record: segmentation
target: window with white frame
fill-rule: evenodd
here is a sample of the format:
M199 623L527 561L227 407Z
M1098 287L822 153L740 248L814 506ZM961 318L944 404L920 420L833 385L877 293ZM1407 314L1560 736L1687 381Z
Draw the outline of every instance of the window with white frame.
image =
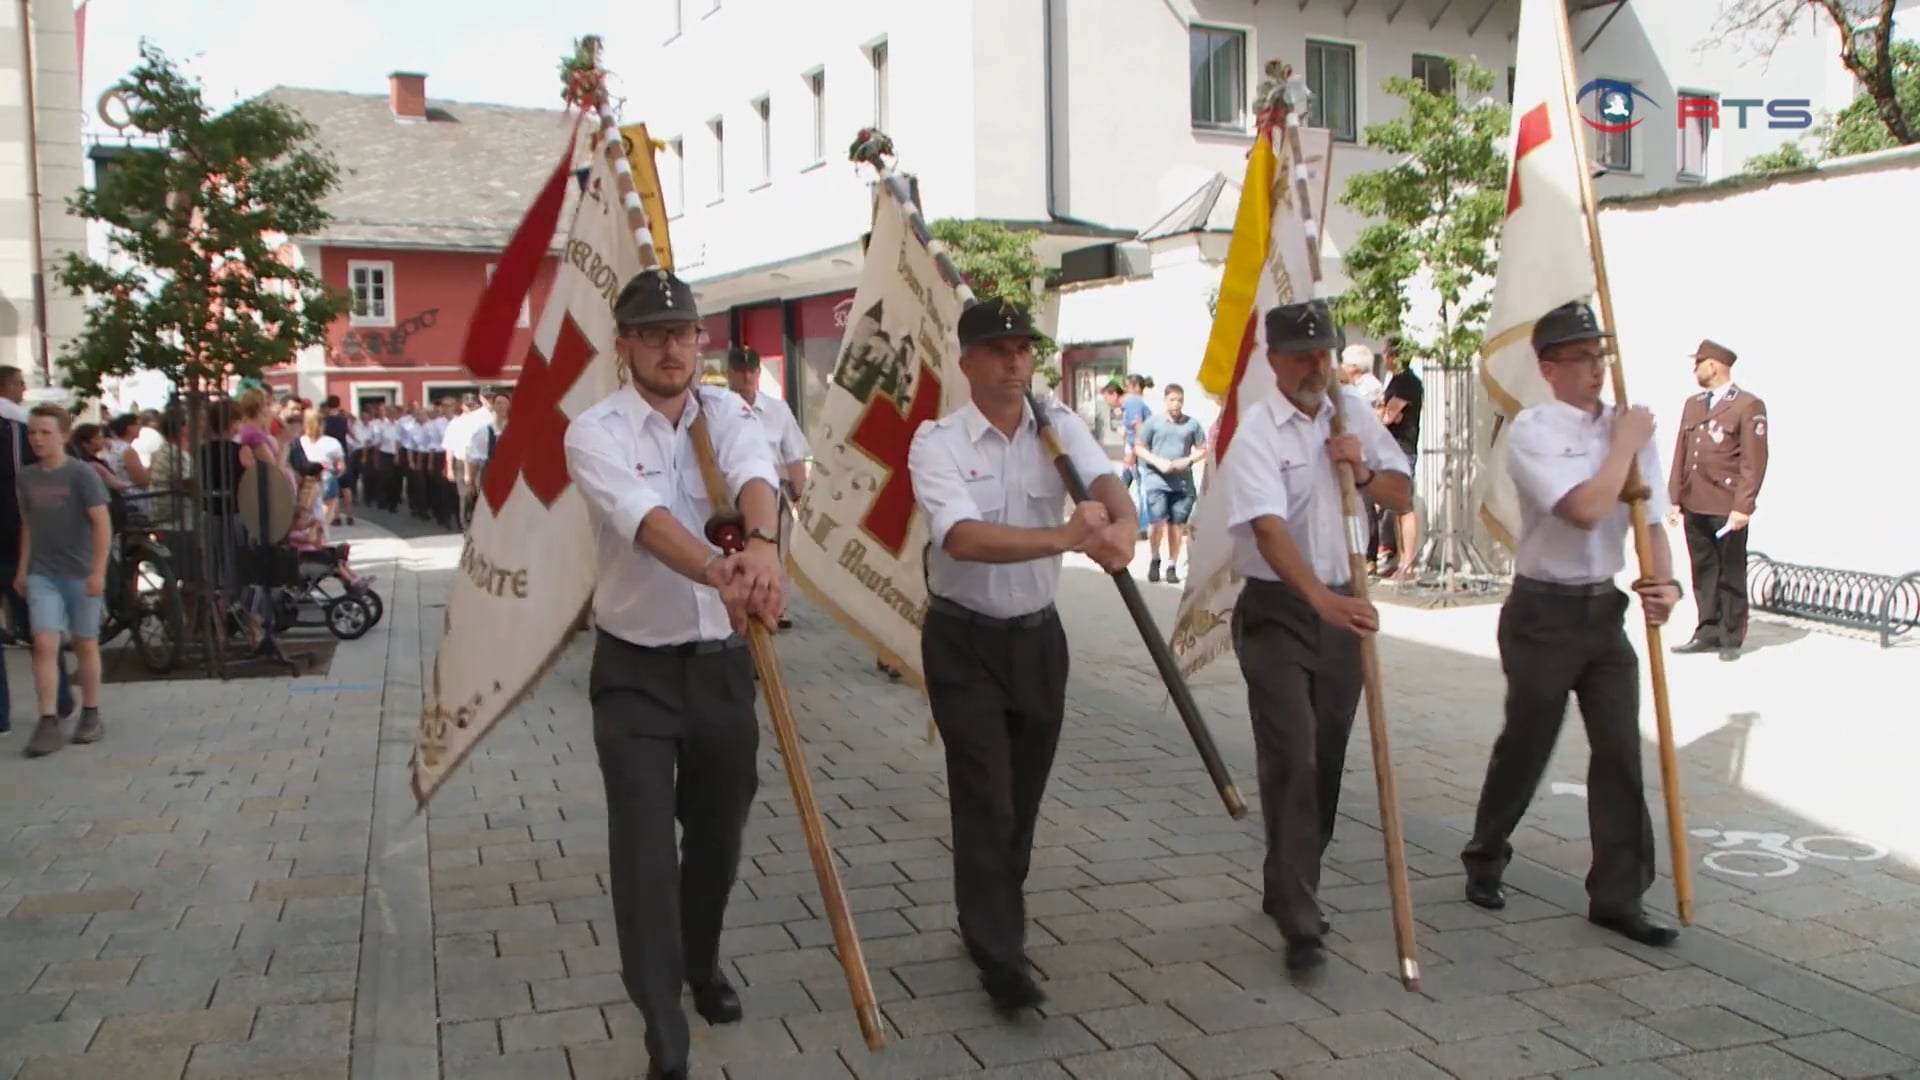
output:
M675 219L684 213L685 178L686 174L684 140L678 136L667 140L667 159L661 172L662 194L668 216Z
M765 185L771 182L772 139L770 121L770 97L762 96L751 103L759 128L759 171L758 184Z
M711 136L713 151L712 167L713 171L712 181L715 202L723 199L725 194L725 138L723 117L713 117L707 125Z
M521 328L527 328L531 327L530 300L529 296L523 296L516 325ZM490 286L497 268L497 264L488 264L486 268L486 280Z
M1453 73L1446 58L1434 55L1414 54L1412 58L1411 78L1424 85L1428 93L1437 96L1444 96L1454 93Z
M1695 114L1685 116L1677 129L1677 179L1689 181L1703 181L1709 179L1711 169L1709 151L1715 130L1712 116L1702 115ZM1677 92L1677 98L1683 101L1689 98L1706 98L1718 103L1718 94L1702 91L1682 90Z
M1192 126L1199 128L1243 129L1247 123L1246 72L1246 34L1241 31L1192 24L1189 29L1190 115Z
M350 261L348 265L349 288L351 301L350 324L357 326L395 326L393 302L393 263L383 261Z
M889 125L888 42L883 39L869 48L868 52L873 75L873 123L875 128L884 132Z
M1514 103L1516 90L1515 86L1517 74L1517 69L1514 65L1507 68L1507 95L1509 106Z
M1593 133L1593 164L1609 171L1630 172L1634 171L1633 130L1606 132L1595 129ZM1610 123L1600 112L1607 94L1596 92L1583 104L1587 118L1596 123ZM1628 84L1623 80L1609 79L1605 81Z
M1354 142L1358 139L1357 92L1357 48L1347 44L1309 40L1306 44L1306 76L1310 94L1309 121L1312 125L1328 128L1337 141Z
M812 123L811 164L825 161L827 126L825 93L826 87L824 69L811 72L805 77L811 101Z

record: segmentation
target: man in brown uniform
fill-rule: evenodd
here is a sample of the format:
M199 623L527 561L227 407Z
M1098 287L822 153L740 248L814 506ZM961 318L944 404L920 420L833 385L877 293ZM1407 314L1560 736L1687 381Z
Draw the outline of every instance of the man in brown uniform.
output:
M1673 650L1679 654L1718 651L1722 660L1737 660L1747 628L1748 608L1746 565L1749 520L1754 511L1767 464L1767 415L1763 400L1732 384L1730 370L1738 357L1732 350L1706 339L1692 356L1696 379L1704 391L1686 400L1669 480L1670 524L1683 526L1691 561L1698 625L1691 639Z

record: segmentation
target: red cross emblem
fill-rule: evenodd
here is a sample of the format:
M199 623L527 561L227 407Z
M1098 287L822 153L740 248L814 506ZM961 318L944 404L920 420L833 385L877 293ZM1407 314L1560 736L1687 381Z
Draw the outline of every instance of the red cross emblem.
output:
M1550 141L1552 136L1549 112L1545 103L1541 103L1523 115L1519 126L1516 144L1506 212L1509 217L1520 207L1522 199L1520 180L1520 168L1522 160L1527 154Z
M885 469L889 474L861 520L861 527L897 559L904 548L915 509L914 493L907 461L912 437L923 422L938 418L943 388L937 373L922 360L908 414L903 416L891 395L876 393L847 440Z
M544 507L551 507L570 485L564 454L564 437L570 422L560 404L597 355L569 312L562 323L551 360L530 344L514 396L515 409L511 420L501 434L482 483L483 494L496 516L500 513L521 476Z

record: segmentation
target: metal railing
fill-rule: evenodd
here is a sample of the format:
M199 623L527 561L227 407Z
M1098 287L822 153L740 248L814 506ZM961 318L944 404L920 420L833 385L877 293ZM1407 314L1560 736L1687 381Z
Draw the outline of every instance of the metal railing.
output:
M1893 639L1920 627L1920 571L1897 575L1778 562L1759 552L1749 552L1747 563L1749 605L1756 610L1876 633L1882 648L1890 647Z

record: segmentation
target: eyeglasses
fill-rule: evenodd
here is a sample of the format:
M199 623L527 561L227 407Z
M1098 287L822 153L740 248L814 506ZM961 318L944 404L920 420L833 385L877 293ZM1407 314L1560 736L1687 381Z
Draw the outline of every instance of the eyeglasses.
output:
M682 345L706 345L710 339L704 328L697 324L683 323L670 325L647 325L622 329L620 335L638 340L649 347L663 347L669 340Z

